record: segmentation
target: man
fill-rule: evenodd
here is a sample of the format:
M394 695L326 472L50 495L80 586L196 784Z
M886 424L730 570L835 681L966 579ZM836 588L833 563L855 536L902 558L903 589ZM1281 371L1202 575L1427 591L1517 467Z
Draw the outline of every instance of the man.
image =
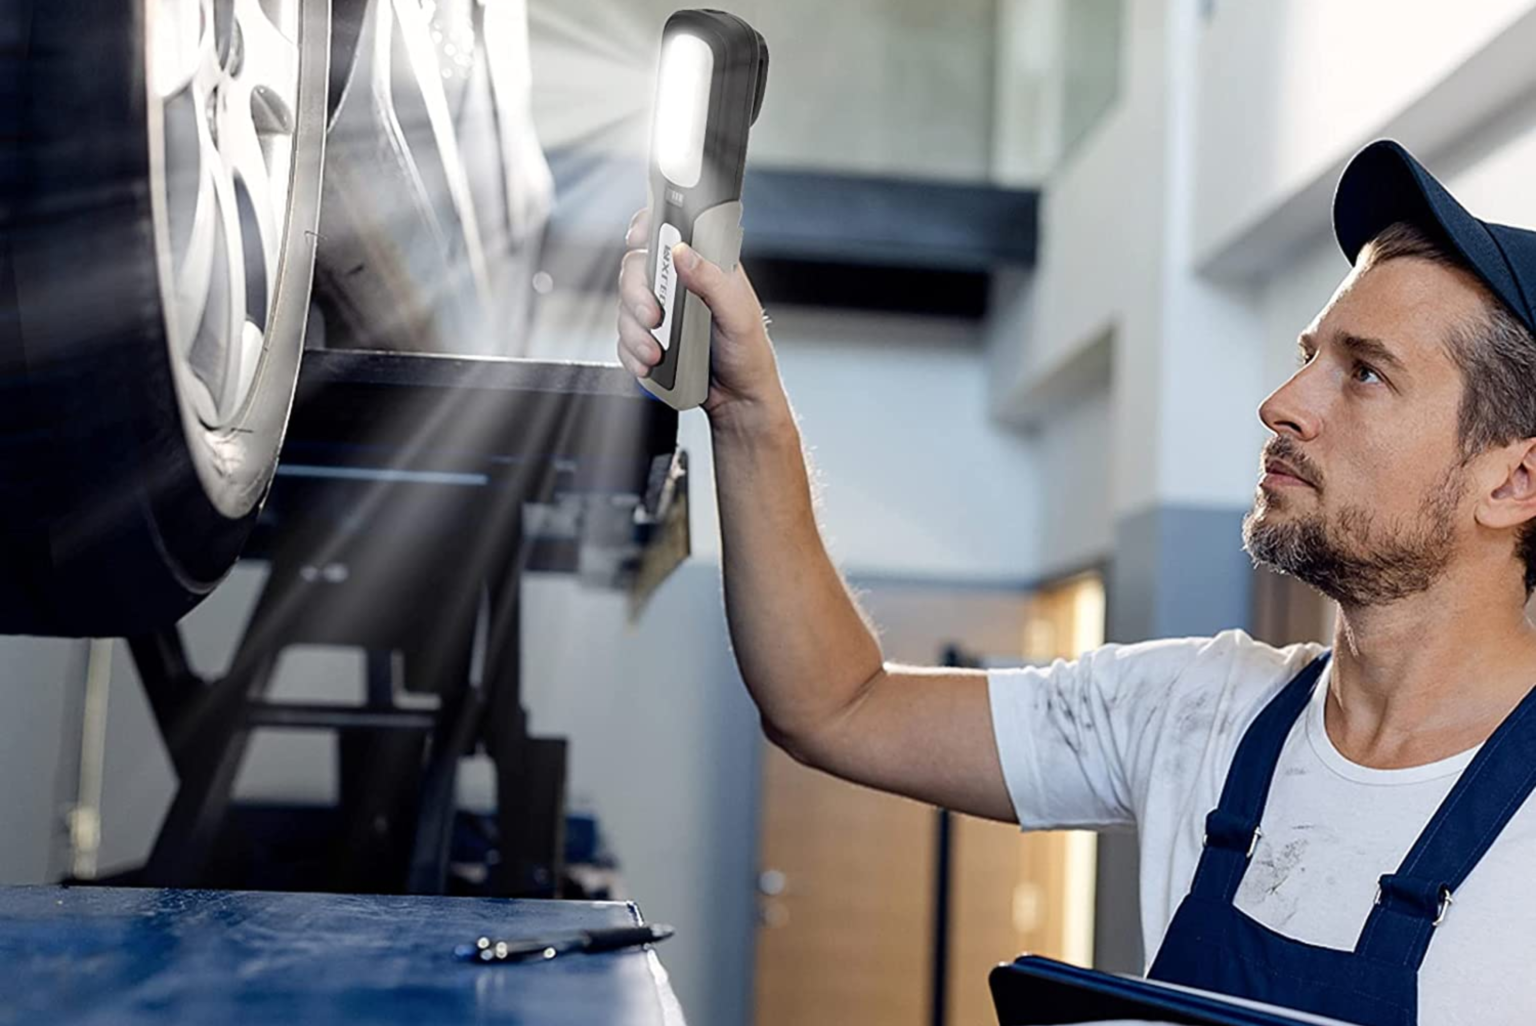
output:
M682 248L675 254L683 282L715 315L714 378L705 408L712 426L728 619L738 662L770 737L801 761L851 780L1028 828L1137 826L1140 830L1142 914L1152 976L1369 1024L1536 1022L1536 976L1527 967L1536 939L1536 801L1536 630L1523 613L1536 577L1536 234L1475 220L1399 145L1379 141L1358 154L1339 181L1334 230L1353 269L1300 339L1300 367L1258 410L1272 435L1243 542L1253 558L1304 580L1338 602L1335 644L1270 648L1241 632L1102 648L1046 668L987 673L890 665L826 554L815 525L799 441L754 291L740 268L728 275ZM629 252L622 268L619 358L639 376L661 355L647 329L660 318L645 281L645 253ZM643 215L628 238L644 239Z

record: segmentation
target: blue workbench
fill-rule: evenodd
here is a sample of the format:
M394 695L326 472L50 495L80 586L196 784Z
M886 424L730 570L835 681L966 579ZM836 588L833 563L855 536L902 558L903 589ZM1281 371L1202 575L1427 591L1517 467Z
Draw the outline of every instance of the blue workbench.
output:
M481 966L457 962L452 948L485 935L505 938L565 933L588 928L639 924L642 920L634 904L410 896L373 896L75 887L0 888L0 1023L107 1024L118 1026L181 1024L386 1024L485 1023L680 1026L684 1020L654 950L563 956L547 962Z

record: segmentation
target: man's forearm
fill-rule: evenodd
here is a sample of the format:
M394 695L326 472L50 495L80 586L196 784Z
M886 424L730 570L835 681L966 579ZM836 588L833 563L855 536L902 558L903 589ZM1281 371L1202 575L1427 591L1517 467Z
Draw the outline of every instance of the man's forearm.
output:
M826 552L814 516L807 471L799 434L785 401L749 420L711 423L722 548L722 563L727 617L738 665L771 733L797 757L814 759L815 737L852 705L862 687L883 667L879 645Z

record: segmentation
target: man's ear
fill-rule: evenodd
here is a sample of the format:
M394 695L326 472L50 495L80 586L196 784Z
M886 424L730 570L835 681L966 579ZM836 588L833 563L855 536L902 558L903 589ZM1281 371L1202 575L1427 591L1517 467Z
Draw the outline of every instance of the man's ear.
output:
M1506 470L1505 476L1490 493L1485 494L1478 503L1477 516L1479 523L1489 527L1499 529L1517 526L1536 517L1536 438L1528 438L1511 443L1498 450L1503 457L1497 464Z

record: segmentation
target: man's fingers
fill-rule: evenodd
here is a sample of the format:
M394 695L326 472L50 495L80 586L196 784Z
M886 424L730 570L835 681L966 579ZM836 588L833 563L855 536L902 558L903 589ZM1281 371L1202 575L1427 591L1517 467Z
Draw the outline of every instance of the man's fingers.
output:
M638 363L648 367L660 362L662 354L660 346L647 328L630 313L626 311L621 313L619 321L619 348L622 353L626 353Z
M651 290L645 264L646 252L633 250L624 257L619 282L620 299L622 308L636 313L642 322L650 326L660 322L660 307Z
M624 315L631 317L646 329L657 327L662 322L662 312L660 306L650 294L642 290L636 294L625 297L621 302L621 309Z
M619 277L620 289L645 283L647 278L647 252L643 250L628 250L621 260L621 269Z
M649 208L641 208L632 217L628 226L625 238L627 247L643 247L648 240L650 223Z
M629 350L620 344L617 351L619 362L629 373L638 379L649 376L649 367L643 366Z
M617 350L621 364L637 377L647 376L650 368L661 361L661 348L648 330L661 322L661 308L650 289L647 272L647 253L642 250L632 250L623 257L619 279L620 295L618 322L619 335Z
M621 304L623 314L637 321L639 325L646 329L657 327L661 323L662 313L659 305L648 292L641 290L624 298Z
M647 376L651 368L661 361L658 347L651 338L649 349L644 341L639 340L625 331L621 331L616 350L620 363L637 378Z

